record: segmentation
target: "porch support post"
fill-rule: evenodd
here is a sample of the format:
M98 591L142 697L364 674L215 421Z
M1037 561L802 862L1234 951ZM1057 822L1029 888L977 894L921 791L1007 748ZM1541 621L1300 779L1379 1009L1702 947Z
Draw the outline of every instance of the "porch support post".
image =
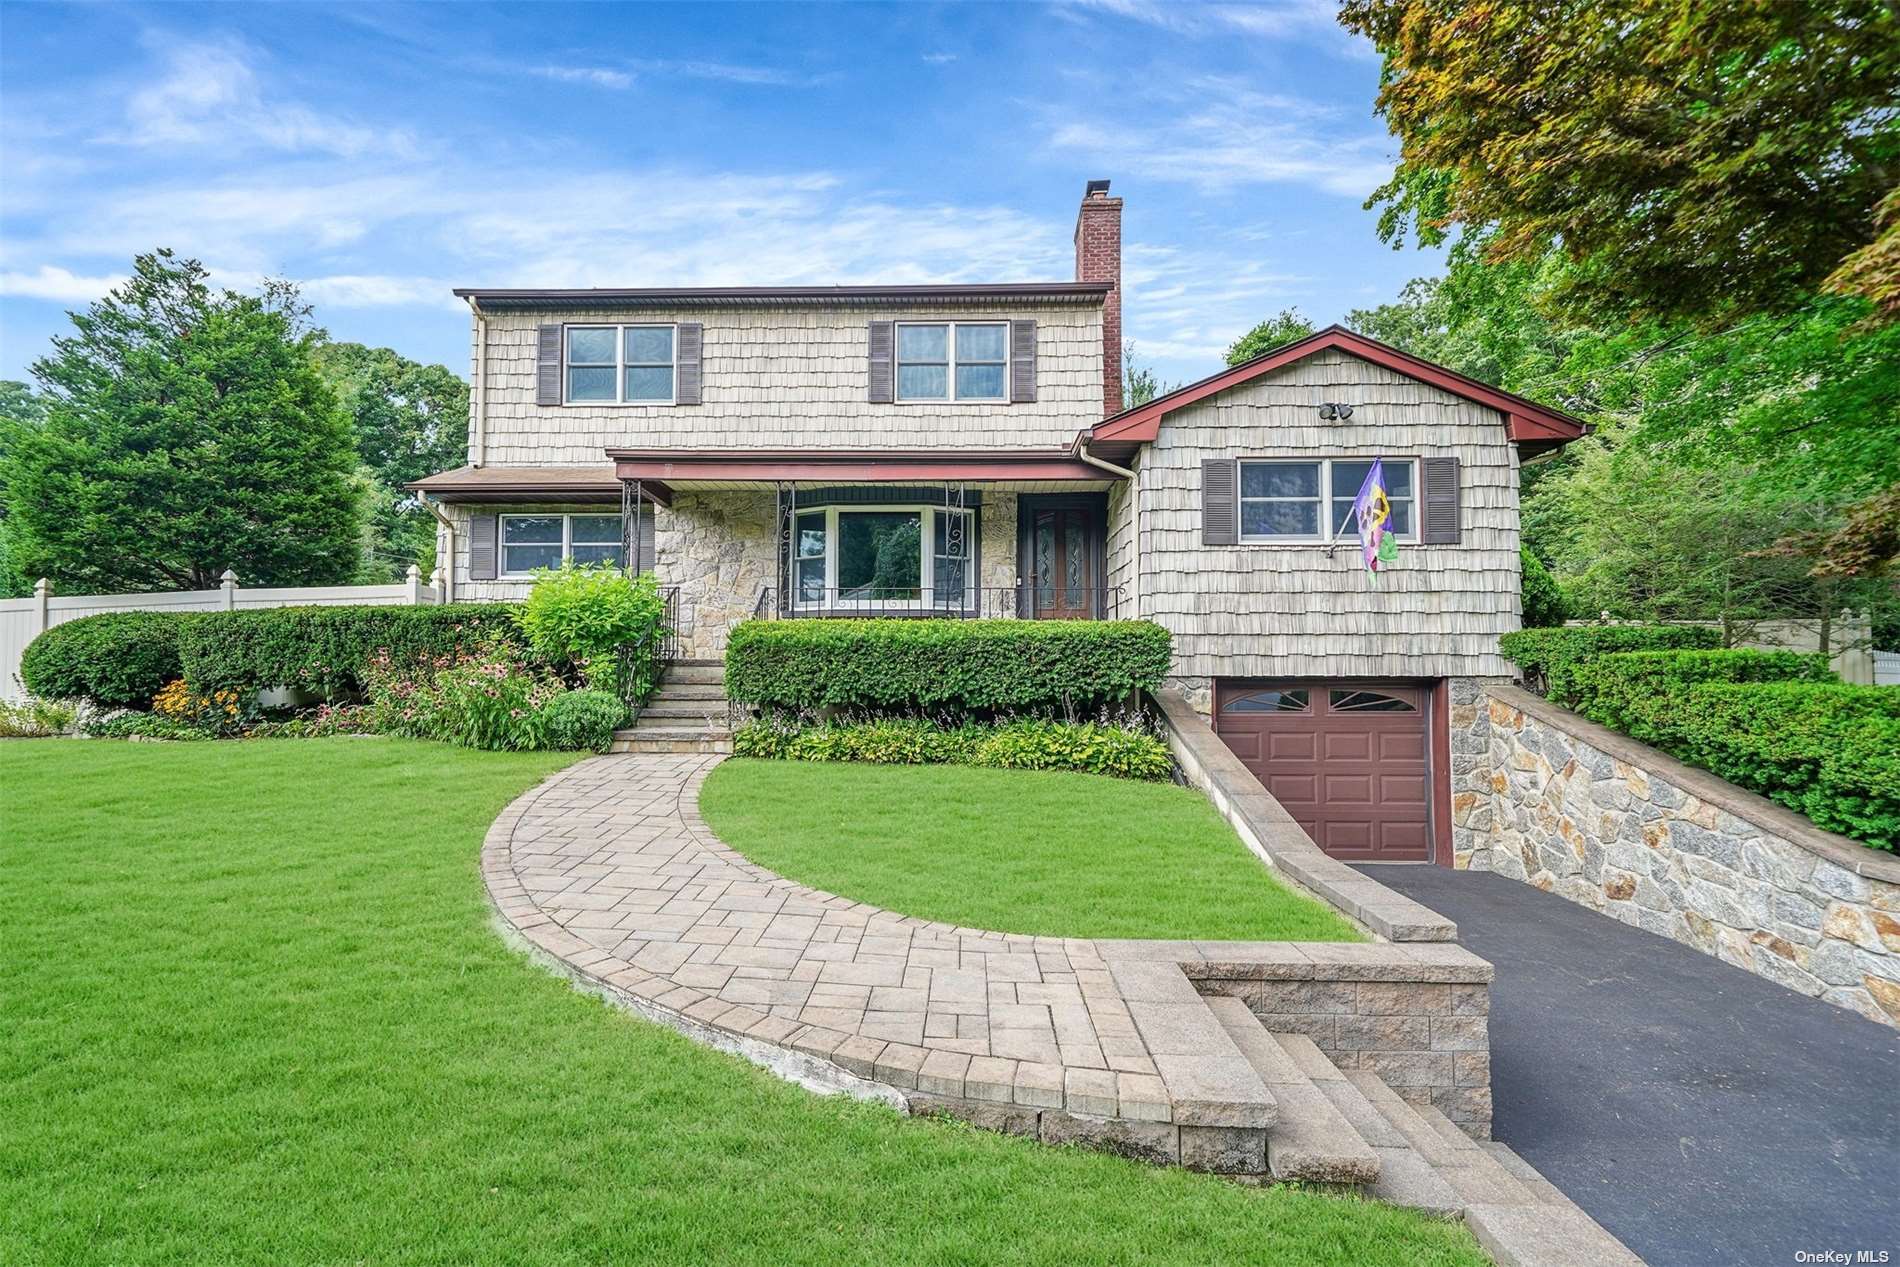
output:
M629 577L637 577L642 569L640 519L643 496L643 481L637 479L631 481L621 480L621 509L624 570Z

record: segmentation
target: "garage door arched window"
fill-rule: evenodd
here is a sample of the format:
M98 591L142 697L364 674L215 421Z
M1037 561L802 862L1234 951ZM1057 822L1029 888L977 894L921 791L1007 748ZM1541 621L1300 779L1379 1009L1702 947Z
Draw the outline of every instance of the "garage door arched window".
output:
M1406 699L1370 690L1347 690L1335 689L1330 691L1328 706L1334 712L1417 712L1416 706Z
M1224 700L1221 711L1225 714L1287 713L1303 713L1310 710L1310 693L1304 689L1288 689L1272 688L1233 695Z

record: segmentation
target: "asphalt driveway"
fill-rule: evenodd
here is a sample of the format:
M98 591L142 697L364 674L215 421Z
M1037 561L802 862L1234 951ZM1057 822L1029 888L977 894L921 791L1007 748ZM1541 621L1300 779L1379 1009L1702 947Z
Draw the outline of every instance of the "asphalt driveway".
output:
M1654 1267L1900 1261L1900 1032L1796 994L1704 955L1504 877L1388 863L1360 869L1458 922L1461 942L1496 965L1491 1038L1496 1138L1506 1142ZM1846 1250L1844 1258L1797 1257Z

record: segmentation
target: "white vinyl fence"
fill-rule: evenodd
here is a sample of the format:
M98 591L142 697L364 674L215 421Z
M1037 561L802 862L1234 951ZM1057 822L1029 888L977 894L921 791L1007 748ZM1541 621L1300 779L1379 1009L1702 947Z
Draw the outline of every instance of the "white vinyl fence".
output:
M1874 664L1874 682L1879 685L1900 685L1900 652L1887 652L1877 651L1872 653Z
M439 568L432 584L422 581L418 567L411 565L404 583L366 586L242 588L235 574L227 569L217 590L107 595L55 596L45 578L38 581L33 597L0 600L0 698L21 699L27 693L17 674L26 646L44 630L73 619L108 612L131 611L225 611L275 607L321 605L433 605L443 591L443 577Z

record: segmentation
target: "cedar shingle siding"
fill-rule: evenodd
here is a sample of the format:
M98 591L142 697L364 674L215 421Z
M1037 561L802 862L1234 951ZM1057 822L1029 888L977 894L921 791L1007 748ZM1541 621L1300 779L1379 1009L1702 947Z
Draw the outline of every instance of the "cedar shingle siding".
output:
M1100 418L1102 366L1101 309L1095 305L1010 302L995 309L966 305L877 313L876 320L1035 320L1036 375L1032 400L989 404L878 404L870 401L867 318L862 308L830 310L766 309L561 313L564 324L700 322L703 326L700 406L537 406L537 327L548 320L545 314L501 312L488 315L487 463L496 466L604 465L607 447L791 448L1052 449L1069 446L1079 427Z
M1169 415L1141 457L1134 489L1110 497L1108 578L1136 592L1136 610L1175 632L1178 676L1504 676L1510 667L1497 653L1497 637L1519 626L1517 456L1497 412L1337 351L1326 351ZM1327 457L1456 457L1460 463L1461 536L1456 545L1401 544L1398 561L1374 583L1364 572L1355 540L1326 545L1203 545L1202 498L1204 460ZM1349 423L1323 423L1316 410L1322 401L1345 401L1357 407ZM1130 508L1140 504L1139 542Z

